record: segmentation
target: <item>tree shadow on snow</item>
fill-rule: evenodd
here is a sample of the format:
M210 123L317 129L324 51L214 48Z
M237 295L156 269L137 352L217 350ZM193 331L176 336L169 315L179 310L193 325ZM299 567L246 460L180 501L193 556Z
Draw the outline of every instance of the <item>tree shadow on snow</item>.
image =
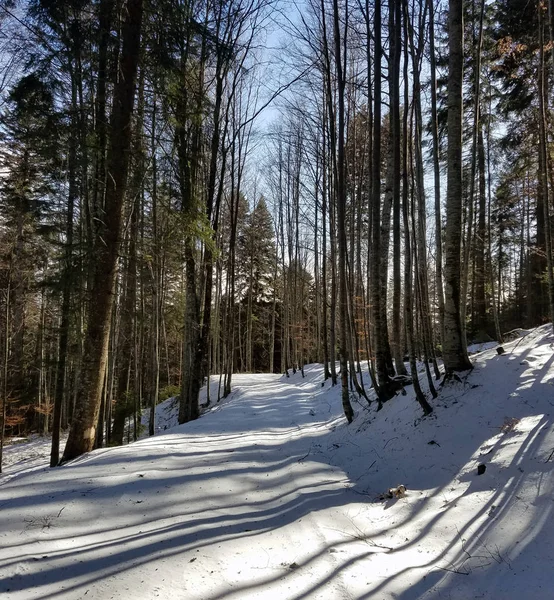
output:
M0 511L20 515L20 535L9 538L10 558L0 562L1 572L0 592L33 593L33 598L82 597L91 586L123 573L178 555L188 564L191 554L233 541L255 540L262 534L295 524L311 513L353 505L399 512L393 529L397 530L422 516L430 499L452 494L453 485L463 491L445 503L409 541L386 543L390 523L374 524L370 532L355 532L313 550L307 546L295 554L294 568L284 565L271 575L227 590L214 591L202 600L238 599L290 580L288 600L302 600L323 589L349 569L371 561L376 553L398 554L412 548L425 547L430 534L447 523L456 504L474 495L490 494L466 522L460 522L447 543L425 563L407 567L380 582L368 581L367 592L357 598L387 598L397 582L409 575L414 583L394 596L406 600L454 596L462 579L487 589L532 562L533 543L546 533L552 504L543 500L552 493L551 464L538 460L544 433L552 428L551 416L539 414L531 396L541 393L540 385L552 359L535 371L533 384L522 390L521 416L535 415L537 422L527 433L507 468L495 467L494 457L511 442L508 435L497 435L498 423L479 422L480 389L468 387L454 406L448 404L448 390L444 390L436 404L436 418L421 420L415 407L391 403L382 412L392 427L365 431L368 438L361 445L356 422L347 429L342 419L336 420L333 403L324 394L312 415L313 398L323 391L315 377L298 380L298 389L293 397L280 380L262 384L269 398L252 402L252 420L240 417L240 394L215 415L212 426L197 422L129 447L96 452L58 470L45 473L39 490L32 475L19 477L0 488ZM501 526L509 527L509 509L531 477L537 480L537 497L528 507L529 523L536 523L519 551L515 539L501 548L488 545L488 536ZM34 513L53 515L53 526L43 538L25 533L25 517ZM461 421L456 427L442 426L441 417L451 411L462 416L469 405L478 421L467 434ZM408 498L376 504L379 493L401 482L408 486ZM393 440L378 437L405 422L407 413L414 418L413 430ZM202 487L219 480L234 482L230 488L213 491L202 501ZM403 458L416 454L421 458L419 472L403 466ZM465 468L482 460L490 466L482 478ZM302 574L324 562L324 575L299 578ZM353 555L340 551L354 542L365 545ZM66 514L82 513L84 522L64 521ZM102 518L110 513L121 516L123 525ZM282 410L290 411L291 423L283 429ZM255 444L237 445L248 431ZM548 574L532 573L540 583ZM175 500L183 489L184 503ZM47 554L40 549L49 543ZM457 450L449 460L450 448Z

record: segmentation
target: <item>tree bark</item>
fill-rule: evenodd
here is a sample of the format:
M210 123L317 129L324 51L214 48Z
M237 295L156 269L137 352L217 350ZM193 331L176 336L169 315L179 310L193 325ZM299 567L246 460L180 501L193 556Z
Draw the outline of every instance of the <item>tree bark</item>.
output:
M448 87L448 120L447 181L445 254L445 270L444 274L445 292L445 310L443 356L446 373L470 369L471 365L464 344L463 325L460 314L461 302L465 302L465 298L461 298L460 280L461 276L461 239L462 217L462 93L463 71L463 0L450 0L448 18L449 52Z
M440 174L437 99L435 36L434 5L433 0L428 0L429 18L429 42L431 81L431 119L434 186L435 214L435 243L436 249L435 272L436 291L438 310L440 337L441 345L444 338L444 300L443 277L443 256L442 233Z
M381 144L382 92L381 85L382 35L381 0L376 0L374 14L374 94L373 127L372 176L371 207L372 234L371 245L372 249L371 258L372 291L371 295L375 333L374 344L376 371L378 389L376 391L378 396L380 409L383 401L390 399L395 394L390 388L389 366L390 362L390 351L388 343L386 316L386 311L383 304L385 283L381 274L383 249L381 240L383 236L381 218Z
M337 114L338 118L337 145L337 182L336 186L337 218L337 226L339 253L338 273L339 277L340 362L341 372L341 393L343 410L349 423L353 421L354 413L349 399L348 378L348 333L347 262L346 214L345 149L345 109L344 105L345 85L345 74L346 56L342 64L344 51L341 47L341 37L338 0L333 0L335 55L335 64L337 80L337 97L338 101Z
M401 0L392 0L389 13L390 47L389 75L391 136L390 143L392 147L391 157L392 163L391 167L393 214L393 291L392 314L392 345L394 362L397 375L407 375L403 360L403 354L401 328L402 321L401 314L401 295L402 291L401 274L401 233L400 229L401 205L401 191L400 187L401 177L401 154L400 150L401 138L400 105L400 71L401 49Z
M545 46L544 25L544 17L543 12L546 8L540 2L538 7L539 15L538 23L539 31L539 62L538 77L539 99L539 151L540 155L539 168L539 184L543 192L543 200L545 239L549 316L554 329L554 259L552 255L551 222L550 213L549 172L550 163L547 144L547 110L548 102L547 98Z
M71 279L72 267L74 220L74 211L75 203L78 198L77 173L77 86L73 75L72 80L72 108L71 129L69 141L68 168L68 192L66 226L66 236L64 252L64 266L62 276L62 298L58 354L58 361L56 373L56 385L53 411L51 448L50 459L50 467L56 467L59 462L59 450L62 410L64 395L66 391L66 373L69 335L71 294L73 285Z

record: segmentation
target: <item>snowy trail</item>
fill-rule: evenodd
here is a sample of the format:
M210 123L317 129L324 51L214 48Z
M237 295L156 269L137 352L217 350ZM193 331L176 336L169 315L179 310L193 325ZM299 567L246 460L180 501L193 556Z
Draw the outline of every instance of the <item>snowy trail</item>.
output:
M342 539L340 533L322 531L312 514L322 511L338 515L349 481L341 470L310 459L310 448L336 422L343 421L327 405L315 402L315 393L321 386L319 372L307 374L307 380L290 382L276 375L237 377L233 401L218 407L198 421L131 446L94 452L60 469L25 475L0 488L1 523L0 588L10 598L129 598L185 598L204 600L219 598L267 598L267 584L276 598L351 598L339 577L326 577L337 569L331 542Z
M56 470L21 467L15 448L11 466L0 480L0 597L10 600L82 599L247 600L466 600L473 598L512 600L551 598L554 557L554 335L546 325L507 345L501 357L493 348L472 357L476 368L459 382L445 387L433 403L434 413L425 419L411 394L391 400L379 413L359 411L353 424L347 425L341 412L340 387L321 386L322 366L313 366L289 379L274 375L234 376L234 394L198 420L125 447L98 450ZM406 497L379 502L379 494L400 483L408 485ZM478 464L486 464L486 473L477 476Z

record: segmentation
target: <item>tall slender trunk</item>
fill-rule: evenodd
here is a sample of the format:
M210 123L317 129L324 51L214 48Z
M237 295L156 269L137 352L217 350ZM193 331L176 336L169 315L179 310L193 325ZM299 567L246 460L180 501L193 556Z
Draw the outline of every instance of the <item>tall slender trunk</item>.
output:
M324 361L324 379L325 381L331 377L330 364L331 357L329 335L328 304L328 280L327 235L328 213L328 166L327 157L326 132L325 115L322 130L322 201L322 248L321 253L322 257L321 264L322 277L321 281L322 293L322 326ZM323 115L326 114L325 108L323 108Z
M430 414L432 409L425 397L420 385L417 367L414 340L414 331L413 321L414 317L412 285L413 280L412 253L412 241L411 241L407 190L404 194L403 211L403 217L405 241L404 266L404 282L405 296L404 300L406 331L406 338L409 356L410 372L416 398L422 409L425 415Z
M427 267L426 210L423 157L422 146L423 124L420 77L424 47L423 42L427 9L429 5L425 4L419 16L418 31L418 44L416 48L414 40L414 27L407 17L409 43L412 55L413 93L412 111L413 117L413 154L412 159L416 162L413 168L414 180L415 200L412 209L414 243L413 248L413 261L415 268L415 286L421 324L421 340L425 358L425 366L431 393L435 398L436 394L429 367L429 360L433 365L436 378L440 376L434 353ZM417 223L415 217L417 213Z
M102 387L105 376L114 288L122 225L122 212L127 179L131 138L131 120L134 103L136 74L138 67L142 18L142 0L128 0L125 22L123 28L120 77L115 86L107 167L108 176L107 180L101 243L97 244L92 292L91 297L95 299L91 304L85 342L85 355L87 359L83 365L80 392L62 461L67 461L91 450L94 444L101 400Z
M5 437L8 397L9 360L10 340L10 330L11 328L10 317L12 281L12 257L10 257L10 263L8 268L5 292L4 327L3 351L2 364L2 385L0 391L2 398L2 404L0 430L0 473L2 473L3 453Z
M544 14L545 6L540 2L538 7L539 15L538 25L539 29L539 62L538 77L539 99L539 151L541 160L539 162L539 182L543 192L543 201L546 257L548 293L549 316L554 329L554 260L552 254L553 249L551 235L552 225L550 215L550 206L551 198L548 174L550 170L550 163L547 146L547 99L545 46L544 25Z
M156 99L154 99L152 118L152 156L151 161L152 167L152 259L150 268L151 284L152 314L150 360L150 378L149 401L150 407L149 430L149 436L153 436L155 432L155 422L156 408L159 392L160 366L159 350L160 330L160 312L161 308L160 297L160 270L161 250L159 240L159 214L157 186L158 170L155 142L156 122Z
M273 283L271 320L270 341L269 368L269 373L274 373L275 369L274 359L275 355L276 330L277 310L277 288L278 266L278 251L276 246L275 253L275 258L272 281Z
M338 101L337 114L338 118L337 145L337 182L336 187L337 219L337 225L339 256L338 268L339 282L340 361L341 373L342 404L345 415L349 423L353 420L354 414L349 398L348 379L348 339L347 272L347 243L345 227L346 223L345 140L345 109L344 104L345 82L344 66L342 62L344 50L341 46L341 36L338 0L333 0L335 55L335 65L337 80L337 97ZM346 31L342 34L346 37ZM345 19L347 23L347 14Z
M391 158L391 166L393 214L393 290L392 313L392 348L396 372L400 375L407 375L403 360L403 354L401 328L402 319L401 310L401 295L402 291L401 274L401 233L400 229L401 213L401 191L400 187L401 177L401 154L400 150L401 138L400 105L400 72L401 50L401 0L392 0L389 14L390 48L389 76L391 137L390 143L392 147Z
M385 307L383 304L385 283L381 271L383 264L382 254L385 250L382 245L381 193L381 158L382 80L381 68L382 54L382 34L381 0L376 0L374 12L374 81L373 136L371 195L372 245L371 259L372 291L371 295L375 333L374 340L374 345L377 381L378 387L377 391L379 402L379 407L395 393L390 389L389 364L390 352L388 342Z
M476 45L475 52L474 87L474 104L472 136L471 170L470 181L470 188L467 211L467 228L465 236L464 257L462 268L462 278L460 316L463 328L464 342L465 343L466 328L465 326L466 320L470 263L474 242L473 237L475 194L477 166L478 133L480 129L480 111L481 101L480 97L481 63L481 58L483 38L483 25L485 0L481 0L481 5L478 40Z
M445 318L444 325L443 358L447 374L472 368L464 342L464 329L460 314L461 302L465 302L460 290L461 268L462 191L462 94L463 72L463 0L450 0L448 18L449 52L448 87L448 109L447 190L446 213L445 262L444 280L445 286Z
M492 245L491 222L491 216L492 194L491 190L492 184L490 151L491 145L490 132L491 128L489 119L487 123L487 223L488 227L487 234L487 252L488 274L488 280L490 283L491 290L490 294L491 298L491 306L495 331L495 336L498 343L503 343L502 333L501 333L498 310L496 295L495 290L496 286L496 282L492 259ZM491 113L492 93L489 93L489 114ZM524 214L525 212L525 204L524 206ZM524 222L525 216L522 220Z
M77 84L72 76L72 103L71 126L68 153L68 179L69 185L68 192L66 226L66 236L64 252L64 261L62 278L62 298L57 368L56 373L56 387L53 412L51 450L50 457L50 467L58 466L59 460L59 452L61 421L64 396L66 392L66 376L70 321L71 297L73 286L71 275L73 271L72 267L74 228L74 213L75 203L78 198L77 171L78 166L77 153L78 120L77 109Z
M91 201L85 197L85 210L87 235L90 250L94 245L97 232L96 227L101 210L105 201L106 185L106 150L108 134L107 112L106 107L107 103L109 48L115 0L101 0L99 4L98 22L99 36L97 85L95 101L95 141L94 164L94 177ZM93 277L93 270L89 267L89 278Z
M322 330L321 313L321 301L322 293L320 267L319 236L319 221L320 217L319 212L320 168L319 154L316 158L314 189L314 222L313 235L314 257L314 273L315 295L315 310L316 314L315 333L315 360L319 362L322 360L321 345L322 340L321 335Z
M140 375L138 371L139 353L137 341L139 333L136 305L137 301L137 249L140 220L140 216L143 212L141 191L145 166L143 141L144 103L144 69L141 69L138 86L138 96L137 115L132 154L133 159L128 193L130 216L126 254L127 258L122 280L122 296L119 309L119 332L116 352L119 358L116 365L116 376L115 407L113 407L112 444L123 445L126 420L132 413L136 419L137 410L133 410L133 404L140 404L141 389L139 384ZM155 137L154 127L151 136ZM145 319L139 319L142 324Z
M432 150L434 186L435 230L435 245L436 249L435 272L435 279L440 335L441 345L444 339L444 310L443 265L442 225L441 214L441 195L438 127L437 94L436 65L434 7L433 0L428 0L429 20L429 42L431 82L431 116Z
M485 262L486 258L486 212L487 208L486 193L485 152L484 143L483 126L480 120L479 125L477 148L479 188L478 204L477 225L475 240L475 320L474 333L483 341L488 337L489 323L487 315L487 302L485 286L486 276ZM525 280L521 276L520 281Z

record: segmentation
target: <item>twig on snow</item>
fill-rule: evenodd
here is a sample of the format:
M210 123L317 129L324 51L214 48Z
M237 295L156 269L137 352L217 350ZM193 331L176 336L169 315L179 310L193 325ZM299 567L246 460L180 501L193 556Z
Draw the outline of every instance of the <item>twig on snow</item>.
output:
M398 439L399 439L397 435L396 437L394 437L390 439L384 444L383 449L385 449L388 444L392 441Z
M298 463L302 462L310 455L311 451L311 446L307 454L297 460Z
M358 481L368 473L375 464L378 461L374 460L371 464L359 477L354 480L357 481Z
M438 567L436 567L440 570L446 571L451 573L463 575L469 575L469 571L460 571L460 570L456 568Z

